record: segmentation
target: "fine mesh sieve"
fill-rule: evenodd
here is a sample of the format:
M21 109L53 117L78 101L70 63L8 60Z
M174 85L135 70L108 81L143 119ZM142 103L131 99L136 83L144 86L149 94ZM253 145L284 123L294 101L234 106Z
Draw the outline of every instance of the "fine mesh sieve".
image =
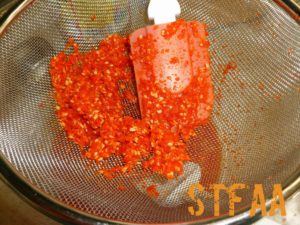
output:
M97 45L100 40L110 34L115 33L126 35L137 29L148 24L146 13L149 0L108 0L104 1L72 0L25 0L1 26L0 51L0 140L1 172L16 185L24 185L18 190L34 190L35 196L45 198L43 207L53 212L58 211L64 219L73 218L78 223L101 221L144 224L210 222L221 218L213 218L213 201L208 194L203 200L206 207L204 215L200 218L191 216L187 209L190 203L185 202L173 207L160 206L136 187L141 180L142 175L122 176L110 181L96 174L101 165L95 165L82 158L78 147L68 141L55 116L55 106L48 67L50 58L62 50L69 37L74 37L84 52ZM213 78L215 86L216 103L212 120L209 124L197 129L197 135L189 143L189 153L194 163L200 163L203 182L209 183L219 162L221 166L219 177L215 182L229 185L233 183L263 184L269 198L274 184L281 183L285 188L292 182L299 186L300 157L300 25L282 8L270 0L185 0L181 0L182 17L188 20L197 20L206 22L209 26L211 46ZM244 201L237 206L237 212L242 212L251 206L251 192L239 192ZM229 62L235 62L239 67L224 75L224 69ZM226 197L221 198L221 212L226 216L228 201ZM128 112L136 118L139 114L136 105L128 105ZM128 189L121 193L116 187L120 184L125 185ZM96 21L91 21L91 16L95 16ZM216 157L221 152L222 158Z

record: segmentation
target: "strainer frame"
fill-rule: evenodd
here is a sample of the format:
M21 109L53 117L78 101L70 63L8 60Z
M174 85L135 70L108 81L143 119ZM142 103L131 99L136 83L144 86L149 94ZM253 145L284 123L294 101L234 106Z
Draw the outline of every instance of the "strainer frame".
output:
M24 177L20 176L17 172L3 156L0 151L0 178L5 182L24 199L37 209L48 216L58 221L66 223L87 224L109 224L107 223L116 224L130 224L120 221L114 221L90 215L82 212L78 210L69 208L67 205L57 201L53 198L49 197L44 193L31 185ZM19 14L37 0L17 0L9 1L5 0L4 2L10 3L15 2L10 5L0 20L0 38L4 32L5 33L6 28L10 25ZM254 217L250 218L247 208L234 217L223 216L213 220L214 224L249 224L260 219L261 217L259 210ZM286 183L286 185L283 190L283 194L286 200L300 189L300 166L295 173L289 179ZM293 15L300 15L300 1L296 0L273 0L276 2L287 6L288 12ZM207 224L207 222L212 223L211 219L207 219L190 223L188 224ZM267 208L269 208L271 204L271 199L268 198L267 203ZM300 21L298 16L298 22Z
M16 170L12 167L9 164L3 157L0 152L0 178L12 188L19 196L36 209L51 218L59 222L69 223L98 225L103 224L122 224L126 225L131 223L125 223L121 221L111 221L104 218L100 218L98 219L94 216L89 215L78 210L68 208L66 205L59 202L52 198L46 197L46 194L30 185L22 176L18 176ZM249 217L249 209L245 209L244 211L234 217L230 217L226 216L220 217L210 224L230 224L234 225L243 224L251 224L262 218L260 210L259 212L258 210L254 217ZM283 191L284 198L288 199L300 189L300 167L293 177L291 177ZM271 205L271 200L269 197L266 202L266 206L268 210ZM201 219L201 223L198 222L188 223L192 225L201 224L208 224Z

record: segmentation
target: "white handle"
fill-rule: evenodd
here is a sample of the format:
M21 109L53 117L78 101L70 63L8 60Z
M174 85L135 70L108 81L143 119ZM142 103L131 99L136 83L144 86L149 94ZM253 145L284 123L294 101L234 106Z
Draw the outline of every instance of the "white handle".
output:
M155 24L163 24L173 22L177 21L176 20L176 16L180 15L181 11L180 5L178 1L176 0L151 0L148 9L148 16L150 20L154 20Z

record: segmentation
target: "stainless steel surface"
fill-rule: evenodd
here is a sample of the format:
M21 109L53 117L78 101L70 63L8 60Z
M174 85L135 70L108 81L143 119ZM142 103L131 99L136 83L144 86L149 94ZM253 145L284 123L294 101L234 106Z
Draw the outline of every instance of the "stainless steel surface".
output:
M18 2L20 2L20 0L2 0L0 3L0 18L4 16L3 15L11 9L13 9Z
M74 37L80 44L82 49L86 50L98 43L100 39L114 32L125 34L145 25L145 13L148 1L135 0L113 1L91 1L83 0L63 1L29 0L13 13L0 29L1 35L0 44L0 156L6 167L34 190L54 203L80 215L98 220L104 220L128 223L184 223L212 221L213 206L211 202L206 202L206 213L201 220L190 216L186 204L173 208L164 208L157 205L147 196L139 192L135 187L138 180L121 177L112 182L94 174L99 166L90 164L80 156L78 148L67 141L55 118L55 103L51 95L51 85L48 70L48 64L51 56L61 50L69 37ZM293 181L295 182L285 190L286 195L293 193L299 186L299 180L294 179L299 176L300 149L300 96L299 92L300 82L300 29L298 24L282 9L272 1L262 0L249 1L245 0L221 1L181 1L184 18L202 20L208 23L212 44L211 51L213 55L213 77L216 88L216 94L221 93L222 97L217 101L213 120L222 143L223 155L223 166L220 181L228 185L234 182L241 182L249 184L263 183L269 196L273 183L282 183L285 188ZM224 77L222 70L227 63L233 60L238 64L238 69ZM190 149L191 156L202 153L199 144L203 141L195 137ZM249 207L252 199L248 192L242 195L245 200L240 209ZM117 183L127 184L128 191L121 193L115 188ZM239 167L231 150L239 151ZM245 213L230 221L247 218ZM221 201L223 212L226 208L227 201ZM96 24L89 18L94 15L98 18ZM207 137L207 145L214 141ZM3 30L10 23L9 30ZM198 132L202 133L203 129L199 127Z
M0 179L0 215L1 219L0 221L0 225L59 225L61 224L51 219L45 215L39 212L22 199L7 185Z

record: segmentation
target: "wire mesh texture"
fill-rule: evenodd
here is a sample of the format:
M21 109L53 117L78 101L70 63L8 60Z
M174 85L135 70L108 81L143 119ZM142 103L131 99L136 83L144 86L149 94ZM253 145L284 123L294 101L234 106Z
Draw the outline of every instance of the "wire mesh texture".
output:
M146 11L149 1L143 0L94 0L40 0L34 1L16 17L2 35L0 41L0 153L22 177L40 192L66 206L99 219L129 223L188 223L214 220L213 215L213 201L208 198L204 200L205 214L200 218L192 217L186 208L191 204L185 202L173 207L161 206L139 190L136 185L141 181L141 176L131 177L123 176L110 181L96 174L99 167L82 158L78 147L68 141L55 116L55 102L52 96L52 88L48 69L50 58L63 49L68 38L74 37L84 52L97 45L101 39L113 33L126 35L135 30L148 24ZM189 152L192 159L201 157L204 151L214 152L218 142L222 155L221 173L218 182L228 185L233 183L264 184L265 191L270 197L273 184L281 182L284 186L291 175L299 173L300 151L300 27L285 11L271 0L181 0L182 17L188 20L199 20L208 24L211 44L212 70L216 99L214 113L210 125L197 128L197 136L189 142ZM251 203L251 196L249 192L240 194L243 198L243 202L237 206L237 211L249 207ZM239 67L225 75L223 67L232 61ZM221 212L225 213L227 208L227 200L221 201ZM127 187L127 191L121 192L115 188L120 183ZM214 165L212 156L205 169L214 170L209 165ZM130 109L132 115L139 115L135 106ZM96 16L96 21L91 21L91 16Z

